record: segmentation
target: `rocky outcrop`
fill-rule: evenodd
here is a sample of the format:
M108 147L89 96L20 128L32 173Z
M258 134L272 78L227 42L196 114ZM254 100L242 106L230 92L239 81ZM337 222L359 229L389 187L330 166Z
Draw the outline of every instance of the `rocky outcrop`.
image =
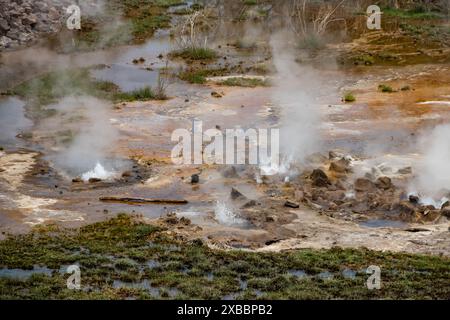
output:
M66 15L65 8L72 3L68 1L52 0L41 0L37 1L29 0L0 0L0 51L5 49L14 48L28 44L43 34L53 33L59 31Z

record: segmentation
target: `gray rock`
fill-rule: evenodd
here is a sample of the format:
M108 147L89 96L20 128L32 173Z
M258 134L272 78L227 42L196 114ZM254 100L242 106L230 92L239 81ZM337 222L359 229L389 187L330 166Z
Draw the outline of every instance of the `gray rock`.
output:
M2 18L0 18L0 30L1 32L5 32L5 33L10 30L10 27L8 21Z
M1 36L3 37L0 37L0 47L7 48L8 48L12 45L13 41L13 40L5 36Z

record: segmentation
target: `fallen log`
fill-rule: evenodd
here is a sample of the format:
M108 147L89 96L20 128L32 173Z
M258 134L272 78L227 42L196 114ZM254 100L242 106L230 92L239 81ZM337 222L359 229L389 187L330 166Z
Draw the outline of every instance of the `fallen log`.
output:
M150 199L140 198L118 197L100 197L99 200L103 202L108 202L123 203L132 205L135 204L172 204L181 205L186 204L189 202L186 200L162 199Z

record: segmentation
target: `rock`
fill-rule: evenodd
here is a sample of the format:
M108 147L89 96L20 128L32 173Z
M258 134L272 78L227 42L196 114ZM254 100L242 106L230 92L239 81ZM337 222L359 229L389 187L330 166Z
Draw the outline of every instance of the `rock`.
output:
M130 171L126 171L124 172L123 172L121 176L124 178L129 177L133 176L132 175L132 172Z
M276 222L278 220L276 216L271 215L266 217L266 222Z
M83 180L81 178L77 177L77 178L72 179L72 183L83 183Z
M179 220L180 223L186 226L190 225L191 224L191 220L187 218L183 217L182 216Z
M355 181L354 186L355 191L359 192L363 192L372 191L374 188L375 190L375 185L371 180L363 178L359 178Z
M418 196L414 195L410 195L408 198L409 202L414 204L418 204L420 200L420 198Z
M37 17L35 15L31 14L30 15L22 17L22 24L25 25L35 26L37 23Z
M317 187L326 187L329 185L331 185L331 183L328 177L323 170L319 169L315 169L312 173L310 177L312 181L312 184Z
M448 207L447 207L441 210L442 217L443 216L444 216L448 218L450 218L450 208Z
M8 23L5 19L1 18L0 19L0 31L5 33L10 30L10 27Z
M379 178L378 178L375 184L379 189L386 190L390 189L393 187L392 180L388 177L381 177Z
M416 207L409 202L404 201L395 205L394 209L400 212L400 216L403 220L410 221L418 220L418 215L416 212Z
M344 200L346 196L346 194L344 191L340 190L335 190L337 191L329 191L325 193L325 196L327 200L334 202L339 202Z
M429 229L421 228L411 227L413 228L409 228L405 229L405 231L413 233L423 232L427 232L431 231Z
M87 181L90 183L97 183L102 181L102 179L96 178L91 178Z
M422 220L429 222L436 221L441 215L441 211L439 210L426 210L423 214L421 218L422 218Z
M293 208L295 209L300 207L300 205L299 204L288 200L288 201L285 202L284 206L286 207Z
M242 198L246 198L243 194L236 189L234 188L231 189L231 195L230 193L231 199L233 199L234 200Z
M191 177L191 184L195 184L199 183L199 175L197 174L193 174Z
M344 154L341 153L337 151L332 151L334 150L330 151L329 152L329 160L341 159L344 158Z
M410 167L406 167L401 169L400 169L396 172L399 174L407 175L408 174L412 174L412 168Z
M7 48L9 48L13 42L13 40L5 36L1 36L3 37L0 37L0 47Z
M328 210L335 211L339 209L337 208L339 208L337 204L333 202L331 202L328 206Z
M450 201L446 201L443 205L442 203L441 210L442 210L448 207L450 207Z
M346 160L342 158L341 160L331 162L329 169L331 171L338 173L347 173L349 170L349 162Z
M244 209L250 208L256 206L257 204L258 203L254 200L250 200L250 201L246 203L241 207Z
M216 91L212 91L214 92L211 92L211 96L213 96L215 98L222 98L223 96L222 94Z

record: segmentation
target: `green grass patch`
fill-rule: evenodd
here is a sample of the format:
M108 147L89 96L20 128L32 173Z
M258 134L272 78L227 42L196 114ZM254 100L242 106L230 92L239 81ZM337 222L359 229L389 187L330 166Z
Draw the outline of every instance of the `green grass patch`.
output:
M353 93L349 92L348 92L344 94L343 101L346 102L355 102L356 100L356 98Z
M206 83L206 78L208 77L221 76L225 75L228 71L225 69L189 69L191 70L186 70L182 72L179 74L179 78L184 81L186 81L193 84L202 84Z
M236 250L227 251L213 250L198 241L187 242L168 236L161 227L150 225L123 213L115 218L76 229L63 229L53 225L36 227L31 233L9 237L0 242L0 268L31 270L35 266L45 266L54 271L51 275L35 274L25 279L0 278L0 299L152 299L156 298L219 299L231 293L239 299L255 299L257 289L263 294L260 298L277 299L448 299L450 292L448 281L450 274L450 259L445 257L369 251L365 249L295 250L278 253L260 253ZM71 264L80 265L82 279L81 286L90 290L68 290L65 283L69 275L58 271ZM381 267L381 290L367 290L366 283L368 276L365 271L371 264ZM162 296L154 297L147 287L138 287L145 280L161 290ZM309 275L305 278L295 277L289 270L302 270ZM345 269L355 270L356 274L352 279L341 276ZM320 279L319 274L326 271L334 275L330 280ZM124 288L113 287L115 279L131 285ZM240 287L240 280L248 283L246 290Z
M212 60L216 58L217 58L217 53L213 50L209 48L197 47L194 48L190 47L192 48L187 48L180 50L175 51L171 53L171 56L185 59L194 60Z
M115 100L120 101L128 102L135 101L144 101L157 99L159 100L163 100L166 98L164 97L159 97L154 91L151 87L147 87L139 89L128 92L121 92L116 94L115 96Z
M391 86L383 84L380 84L378 87L378 89L382 92L386 93L390 93L394 92L393 88Z
M49 110L45 110L41 107L55 103L60 99L67 96L86 95L90 95L102 99L114 100L114 95L121 91L116 85L110 82L103 81L99 81L92 79L88 69L84 68L78 69L69 69L45 74L25 82L7 92L11 95L18 95L27 101L27 108L32 116L41 117L46 117L55 114Z
M233 77L225 80L219 83L220 85L229 86L250 87L252 88L257 87L266 87L270 86L270 85L269 81L257 78L249 78L237 77Z

